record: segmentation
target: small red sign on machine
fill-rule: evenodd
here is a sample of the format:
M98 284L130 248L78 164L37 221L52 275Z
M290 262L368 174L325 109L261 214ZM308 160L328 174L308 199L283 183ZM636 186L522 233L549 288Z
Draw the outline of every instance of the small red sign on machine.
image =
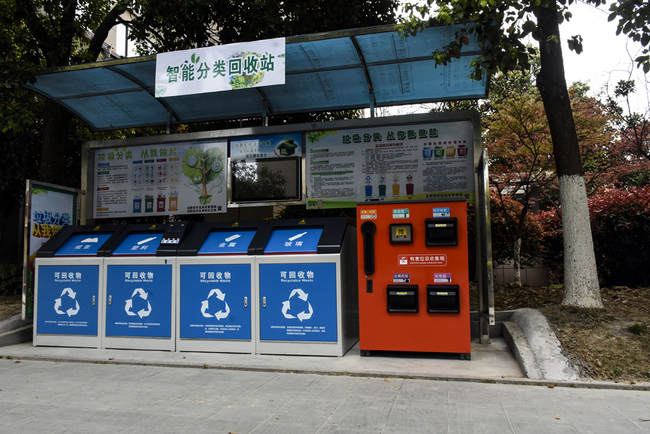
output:
M432 255L428 254L429 255L398 255L398 264L401 266L443 266L447 265L447 255L443 254Z

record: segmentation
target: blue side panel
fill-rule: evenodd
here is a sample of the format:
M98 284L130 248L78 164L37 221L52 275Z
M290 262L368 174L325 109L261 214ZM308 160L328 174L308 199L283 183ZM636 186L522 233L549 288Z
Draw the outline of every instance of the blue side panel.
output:
M319 228L302 229L275 229L272 234L264 250L264 253L315 253L323 230Z
M172 265L155 265L144 264L140 265L107 265L106 336L141 337L151 337L170 338L172 326ZM112 301L109 305L109 296Z
M113 234L109 233L94 234L78 234L71 236L68 240L59 250L55 252L55 256L96 256L98 250L108 239Z
M97 336L98 330L98 311L99 265L72 266L68 265L57 265L45 266L39 266L38 275L37 334L48 334ZM93 297L95 297L95 302L93 305Z
M206 264L204 265L181 265L180 310L180 337L192 339L206 339L251 340L251 264Z
M303 342L337 342L336 263L288 263L286 264L260 264L260 298L266 297L266 307L260 307L260 340L273 340Z

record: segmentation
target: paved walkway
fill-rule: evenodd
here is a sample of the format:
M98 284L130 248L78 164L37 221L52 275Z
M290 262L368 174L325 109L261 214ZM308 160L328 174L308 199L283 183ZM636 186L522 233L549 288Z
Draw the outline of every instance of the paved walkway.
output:
M472 342L472 361L459 360L458 355L433 354L375 353L370 357L361 357L357 344L343 357L332 357L240 354L154 351L76 348L32 346L30 342L0 348L0 357L11 357L15 359L83 362L98 363L142 364L179 367L203 367L227 369L285 372L317 373L349 375L384 376L407 376L415 378L438 379L462 379L469 380L477 378L498 380L505 379L524 379L524 374L504 340L500 338L496 338L486 345L479 344L476 340Z
M629 433L650 432L650 391L554 387L462 381L442 381L434 380L213 369L19 360L5 359L0 360L0 431L10 433L175 433L179 432L206 433L379 433Z

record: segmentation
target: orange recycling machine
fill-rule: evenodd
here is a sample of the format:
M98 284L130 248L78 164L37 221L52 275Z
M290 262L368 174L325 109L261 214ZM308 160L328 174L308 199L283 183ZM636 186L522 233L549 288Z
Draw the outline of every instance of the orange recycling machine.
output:
M471 360L471 352L466 201L460 200L440 202L389 201L383 202L365 202L357 204L359 300L359 345L362 356L370 355L370 351L393 351L418 352L458 353L461 359Z

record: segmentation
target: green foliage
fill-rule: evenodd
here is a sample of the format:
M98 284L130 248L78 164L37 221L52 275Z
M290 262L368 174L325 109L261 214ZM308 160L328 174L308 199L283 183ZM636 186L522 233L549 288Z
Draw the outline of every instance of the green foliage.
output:
M529 70L535 50L524 43L531 37L549 50L554 50L560 42L558 34L545 35L549 30L542 27L539 20L543 14L556 13L558 25L572 17L569 7L575 0L562 1L548 0L522 1L512 0L462 0L458 1L438 0L428 0L425 5L406 3L403 10L409 15L401 19L398 29L403 36L414 35L429 25L437 25L466 24L465 29L458 31L454 39L442 48L433 52L433 59L437 65L447 65L452 59L460 57L464 46L468 45L468 37L475 37L483 53L472 64L471 77L479 80L486 74L494 74L499 71ZM610 21L619 19L617 34L623 33L644 46L643 54L635 59L639 67L641 65L646 73L650 72L650 27L647 20L650 15L650 4L646 1L637 1L619 0L610 5ZM583 48L583 38L579 35L573 35L567 41L569 49L579 54ZM603 0L588 0L587 3L597 6L605 3ZM425 20L429 13L434 13L434 19Z
M142 54L151 54L164 51L170 51L271 38L395 23L395 11L398 5L397 0L316 0L291 2L275 0L261 0L241 2L234 2L227 0L206 1L202 0L178 1L138 0L135 6L136 15L132 20L132 37L137 43Z
M609 190L596 195L589 199L590 218L596 259L599 275L606 285L646 285L650 283L650 223L650 186L641 188L632 187L626 190ZM544 229L544 245L549 267L555 274L554 278L560 278L563 268L562 227L560 218L555 210L541 213L536 217Z
M513 259L513 244L516 237L520 237L522 241L520 255L521 265L531 265L541 254L540 248L543 237L543 232L539 222L528 213L524 216L519 235L512 233L512 223L522 218L522 211L523 205L517 201L506 196L500 196L492 189L490 195L490 209L492 240L492 258L494 267L507 263Z
M648 324L639 323L635 323L627 328L627 331L638 336L650 334L650 330L647 325Z
M650 14L650 5L647 1L633 0L620 0L610 5L610 14L607 20L612 21L618 18L617 35L623 33L633 40L641 43L644 47L642 55L637 57L635 60L638 66L642 66L645 73L650 72L650 52L648 48L650 45L650 28L648 21Z
M23 267L21 262L0 262L0 295L17 295L22 289Z

